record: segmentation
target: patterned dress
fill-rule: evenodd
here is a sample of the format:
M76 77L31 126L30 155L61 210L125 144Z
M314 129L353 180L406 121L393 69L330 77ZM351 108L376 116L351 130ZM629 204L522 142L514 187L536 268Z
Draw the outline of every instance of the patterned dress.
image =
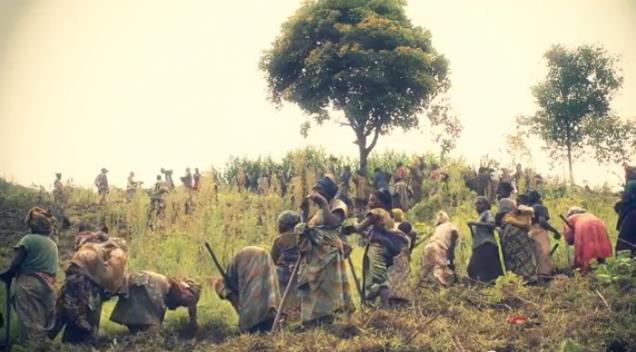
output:
M303 323L309 323L333 318L335 314L342 312L349 312L353 310L351 288L345 266L343 243L339 236L338 231L319 226L317 227L307 227L303 229L299 249L303 256L298 275L298 290L301 301L301 319Z
M268 252L260 247L248 246L239 251L232 260L227 269L227 275L230 281L223 283L225 287L217 290L221 297L230 300L237 311L239 316L239 326L241 332L254 332L270 330L281 298L275 266Z
M502 249L504 256L506 270L510 271L530 281L537 279L537 263L535 255L535 242L528 234L532 220L531 215L519 215L511 213L505 216L503 220L502 233Z
M166 309L166 299L170 288L169 279L163 275L148 271L144 271L131 274L128 280L128 293L120 297L111 315L110 320L117 323L133 328L147 328L153 326L160 326L164 320Z

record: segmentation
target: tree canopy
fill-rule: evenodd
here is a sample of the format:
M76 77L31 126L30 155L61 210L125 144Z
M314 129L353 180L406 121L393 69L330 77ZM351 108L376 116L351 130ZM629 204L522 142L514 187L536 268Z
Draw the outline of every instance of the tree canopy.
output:
M365 171L367 156L376 145L379 135L388 133L396 127L406 130L417 127L419 123L417 114L423 112L437 95L447 90L449 86L447 60L432 48L430 32L412 24L404 13L404 0L320 0L306 2L282 27L282 31L262 57L261 68L266 74L272 101L278 104L287 101L295 103L319 124L332 118L332 111L341 111L345 118L337 121L353 129L360 152L360 168ZM306 122L302 129L307 130L309 126Z
M533 87L532 92L536 99L539 110L533 115L519 120L530 128L529 132L538 136L546 142L547 149L553 157L567 159L570 172L570 182L574 182L572 167L573 158L580 156L586 149L592 149L596 160L600 162L617 161L624 160L629 153L628 146L633 124L611 114L610 104L617 91L621 88L623 79L616 65L620 59L607 53L601 46L583 46L573 49L569 49L556 45L545 53L548 67L548 72L545 80Z

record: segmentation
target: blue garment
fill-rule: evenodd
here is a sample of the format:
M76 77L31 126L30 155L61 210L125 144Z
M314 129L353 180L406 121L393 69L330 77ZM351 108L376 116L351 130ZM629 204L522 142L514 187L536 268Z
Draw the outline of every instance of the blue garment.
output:
M493 229L482 226L472 226L472 231L473 235L472 242L472 248L476 248L486 243L497 245L494 235ZM482 223L495 224L495 218L488 209L480 214L479 218L476 222Z

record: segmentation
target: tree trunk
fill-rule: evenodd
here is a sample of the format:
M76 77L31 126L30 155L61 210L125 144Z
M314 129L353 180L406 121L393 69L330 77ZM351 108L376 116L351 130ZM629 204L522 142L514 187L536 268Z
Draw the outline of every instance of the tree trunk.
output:
M567 146L567 154L569 170L570 183L570 187L574 186L574 177L573 172L572 157L572 153L571 146L569 143Z
M362 137L363 138L358 138L357 142L359 149L359 168L362 174L366 176L367 174L367 166L368 152L366 146L366 138Z

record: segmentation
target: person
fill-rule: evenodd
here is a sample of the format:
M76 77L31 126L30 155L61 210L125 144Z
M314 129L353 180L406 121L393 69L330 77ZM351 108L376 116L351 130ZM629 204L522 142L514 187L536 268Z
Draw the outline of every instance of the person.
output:
M409 186L413 193L413 197L414 203L416 203L422 200L423 192L422 186L423 186L424 172L423 168L424 164L422 160L419 156L414 162L410 169L410 179Z
M126 326L131 333L135 333L143 331L158 331L162 324L167 310L174 310L180 307L187 307L189 317L189 331L194 332L197 328L197 304L200 298L202 286L194 280L187 278L179 278L166 276L152 271L140 271L129 275L127 281L127 292L120 295L110 317L111 321Z
M350 184L352 177L351 167L347 164L343 169L343 170L340 174L340 180L339 191L340 195L348 197L349 195Z
M25 219L25 223L30 233L21 238L14 248L14 253L8 269L1 273L0 277L5 283L13 281L13 305L16 312L19 331L19 340L23 343L31 346L34 350L45 349L46 338L47 334L53 327L55 320L55 311L56 289L55 284L59 263L58 248L56 244L49 236L53 231L55 221L53 216L49 210L37 206L29 210Z
M191 171L191 170L189 167L185 169L185 175L181 177L181 181L186 189L188 190L192 190L193 188L193 177Z
M96 177L95 181L95 185L98 189L98 193L100 197L100 204L105 204L106 202L106 197L109 192L109 185L107 175L108 171L106 168L102 168L100 174Z
M300 223L296 229L299 234L299 250L301 254L301 260L298 275L298 291L301 301L301 321L304 326L314 326L331 322L340 313L349 313L353 311L351 288L345 266L346 247L340 236L338 229L348 214L346 206L341 200L335 198L337 186L333 180L328 177L323 177L317 181L307 199L313 201L319 208L318 213L313 216L308 223ZM304 201L302 209L304 219L308 211L308 203Z
M384 172L379 168L375 168L373 177L374 179L374 185L377 191L378 190L388 189L389 187L389 181L386 173Z
M289 283L293 269L300 255L297 243L298 241L298 233L294 231L295 226L301 221L299 215L295 212L287 210L281 213L278 218L278 228L279 234L275 239L271 251L271 256L273 261L276 265L280 291L284 292L285 288L290 284L292 285L292 289L283 309L289 319L290 315L299 316L300 310L300 302L295 289L297 285L297 279L293 283Z
M580 269L583 274L589 271L591 263L595 260L601 263L605 262L605 258L612 256L612 249L607 229L603 221L598 218L584 209L579 207L571 207L568 211L566 216L567 220L564 230L565 237L569 245L574 245L575 249L574 263L574 267Z
M499 201L498 212L496 216L496 223L501 229L502 250L504 258L506 270L510 271L522 277L529 282L535 282L537 279L537 262L535 254L535 243L529 235L531 225L534 214L532 208L523 205L517 206L515 201L509 198L504 198Z
M400 182L405 182L405 184L408 180L408 171L407 169L402 162L397 162L397 167L394 173L393 178L393 179L395 183Z
M58 205L63 209L65 206L65 202L64 185L61 179L63 174L59 173L55 173L56 178L53 185L54 187L53 192L54 202Z
M80 223L78 227L78 232L75 236L73 250L78 251L84 244L89 243L101 243L106 241L109 239L108 230L106 231L93 232L88 224L84 223ZM104 227L107 225L103 225Z
M394 189L396 204L394 205L398 207L402 210L406 212L409 210L411 202L409 195L409 191L407 183L403 181L401 181L394 184Z
M484 196L478 196L475 200L474 205L479 217L477 221L468 222L469 227L472 235L472 252L467 269L468 275L470 279L480 282L488 283L492 282L498 277L503 275L502 265L499 254L499 245L495 237L494 230L496 226L494 217L490 211L491 204L488 198Z
M161 175L157 175L155 184L150 198L151 202L149 210L149 216L154 215L157 217L163 217L166 207L165 196L169 191L169 187L166 182L162 181Z
M258 176L257 185L257 193L263 195L268 193L269 191L269 179L265 173L263 173L259 178Z
M118 238L110 238L106 240L98 240L96 236L93 241L85 242L72 257L69 265L65 272L65 279L56 302L56 324L49 334L49 338L54 339L63 328L62 342L76 344L93 343L97 337L101 318L102 304L114 294L118 294L124 291L126 287L127 265L128 256L125 240Z
M164 175L165 183L169 191L173 190L175 187L175 185L172 177L173 171L174 170L169 170L162 168L161 167L160 172Z
M531 228L529 232L530 237L534 240L535 248L535 257L537 261L537 273L540 278L545 278L550 276L554 273L555 268L550 255L550 246L549 231L553 233L556 240L560 240L561 234L549 223L550 217L548 209L543 204L539 192L535 191L531 191L528 195L528 205L532 207L534 215Z
M459 231L456 225L450 222L450 219L447 213L443 211L439 211L436 215L435 230L432 236L427 242L422 255L420 275L420 287L427 279L428 275L432 272L436 283L444 287L449 287L454 276L454 252L459 236Z
M508 198L512 195L513 189L513 176L508 168L502 168L502 175L497 187L497 199L499 200L504 198Z
M354 183L356 187L355 200L355 205L356 209L360 209L365 207L367 203L369 196L369 183L368 179L364 173L360 170L358 170L354 178Z
M357 232L368 230L366 236L367 244L365 251L366 255L363 259L363 269L365 273L365 300L373 300L379 296L383 306L390 306L392 302L392 297L397 296L390 285L389 271L394 264L394 258L400 254L404 248L409 248L410 244L406 235L395 229L395 225L390 212L392 208L391 197L387 189L374 191L369 197L368 205L369 211L365 220L357 226Z
M487 196L487 192L490 186L490 169L483 165L481 165L478 170L477 183L477 191L478 196Z
M410 244L408 252L409 252L409 260L410 258L410 254L413 250L419 237L418 233L413 227L411 223L407 220L405 215L402 209L396 208L392 208L391 214L395 223L395 227L408 237Z
M127 201L129 202L133 199L135 195L137 190L143 183L142 181L136 181L134 180L135 174L131 171L127 179Z
M268 252L260 247L249 246L240 250L233 258L227 268L226 273L228 281L218 278L213 278L213 283L216 293L223 299L229 300L239 315L239 327L241 333L251 333L266 332L271 330L281 298L274 264Z
M248 187L248 180L246 172L244 167L242 165L238 170L236 179L237 187L238 191L241 192Z
M615 250L618 255L618 251L629 250L632 256L636 256L636 167L632 167L625 164L625 186L620 200L615 206L615 210L618 215L617 225L616 227L619 232Z
M194 185L193 183L193 188L195 191L199 191L201 187L201 175L198 168L195 168L195 171L193 175L193 179Z
M514 177L514 182L517 195L526 193L528 191L527 187L527 183L526 176L520 163L516 164L516 165Z
M366 255L363 259L363 263L365 292L365 300L372 301L379 297L383 306L387 307L392 304L392 288L389 281L389 271L394 262L394 258L400 254L403 248L410 247L407 237L399 231L394 230L395 224L388 211L378 203L371 201L372 194L369 203L369 212L366 219L356 227L358 232L368 229L366 236L367 244L365 251ZM389 192L385 191L375 191L378 192Z

